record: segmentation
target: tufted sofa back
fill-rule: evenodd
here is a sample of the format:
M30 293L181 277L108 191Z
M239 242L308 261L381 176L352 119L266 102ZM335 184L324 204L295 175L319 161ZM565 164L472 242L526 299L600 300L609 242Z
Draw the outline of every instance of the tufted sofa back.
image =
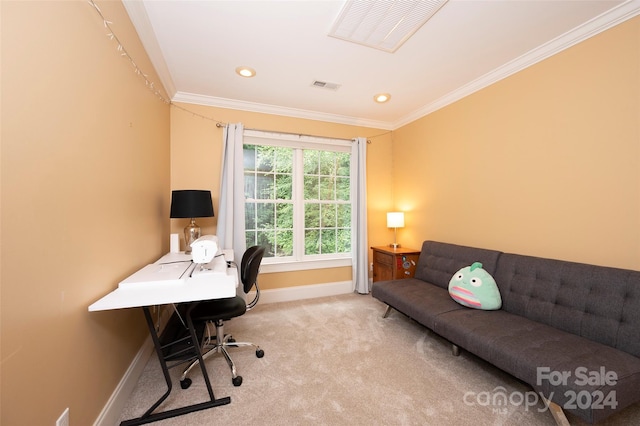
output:
M502 309L580 336L611 346L640 357L640 337L637 332L640 328L640 272L578 263L503 253L499 257L496 270L493 275L500 290L503 303Z
M421 280L431 283L443 288L447 289L450 280L455 273L462 268L470 265L475 262L481 262L485 270L490 274L494 273L500 252L492 250L463 246L452 244L433 241L424 241L416 269L414 277Z

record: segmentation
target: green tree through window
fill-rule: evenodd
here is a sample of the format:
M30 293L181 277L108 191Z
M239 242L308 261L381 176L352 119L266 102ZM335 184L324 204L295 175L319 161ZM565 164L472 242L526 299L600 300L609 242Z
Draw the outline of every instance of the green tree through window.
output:
M313 257L315 258L351 254L351 210L350 153L346 152L264 145L244 144L245 227L247 247L258 244L266 247L265 257L280 258Z

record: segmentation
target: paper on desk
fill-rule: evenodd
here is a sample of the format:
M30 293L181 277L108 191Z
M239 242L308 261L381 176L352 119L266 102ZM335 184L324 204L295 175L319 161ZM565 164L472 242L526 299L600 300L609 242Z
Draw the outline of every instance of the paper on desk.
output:
M175 253L168 253L163 256L154 263L158 264L162 263L185 262L192 261L192 254L186 254L183 252L177 252Z
M139 288L163 285L172 285L185 283L187 278L190 274L190 270L194 265L190 262L159 263L150 264L146 266L119 283L118 288Z

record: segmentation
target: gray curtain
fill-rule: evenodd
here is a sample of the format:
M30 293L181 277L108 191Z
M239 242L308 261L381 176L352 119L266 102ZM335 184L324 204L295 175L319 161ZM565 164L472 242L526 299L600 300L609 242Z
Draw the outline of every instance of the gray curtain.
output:
M366 150L367 142L366 138L359 137L354 142L352 146L352 162L355 162L352 168L352 184L355 188L355 194L352 206L354 210L352 213L352 251L353 255L352 264L352 277L355 291L361 294L365 294L369 293L368 267L368 245L366 183Z
M227 124L223 130L223 147L220 196L217 232L219 243L222 248L233 248L235 260L238 264L246 248L244 210L243 151L243 138L244 126L240 123L235 124Z

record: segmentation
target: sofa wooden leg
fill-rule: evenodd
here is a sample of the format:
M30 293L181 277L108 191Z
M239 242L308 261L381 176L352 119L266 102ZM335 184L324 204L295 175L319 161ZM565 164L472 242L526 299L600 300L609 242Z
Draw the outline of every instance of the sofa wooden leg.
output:
M391 313L392 307L388 305L387 304L387 308L384 314L383 313L383 318L387 318L390 313Z
M555 421L557 426L571 426L566 416L561 407L557 404L547 399L541 395L541 397L549 408L549 412L550 411Z
M459 356L460 354L460 349L457 345L453 344L452 345L452 352L453 356Z

